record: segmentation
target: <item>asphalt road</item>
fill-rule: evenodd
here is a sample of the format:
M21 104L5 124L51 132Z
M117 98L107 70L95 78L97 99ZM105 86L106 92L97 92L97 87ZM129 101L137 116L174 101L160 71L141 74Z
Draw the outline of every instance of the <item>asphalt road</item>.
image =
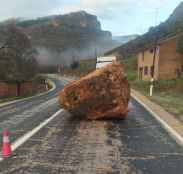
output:
M58 96L58 93L63 87L67 82L67 81L64 77L61 81L55 78L52 78L52 80L56 85L56 89L49 93L44 95L35 97L25 101L21 101L16 103L1 107L0 108L0 134L2 135L2 130L6 128L10 131L11 135L11 141L13 141L25 134L27 132L31 130L38 125L43 121L48 118L57 111L59 110L58 99L57 94ZM2 142L2 137L1 135L0 138L0 142Z
M64 111L38 133L31 138L22 146L17 150L11 158L7 159L0 163L0 174L183 174L183 148L177 145L176 143L150 114L141 106L136 101L131 100L130 106L131 110L126 120L92 121L88 121L80 118L76 118L65 111ZM25 127L30 124L25 122ZM54 106L50 106L50 110L53 109ZM57 104L53 102L55 106L57 106ZM47 101L46 99L43 103Z

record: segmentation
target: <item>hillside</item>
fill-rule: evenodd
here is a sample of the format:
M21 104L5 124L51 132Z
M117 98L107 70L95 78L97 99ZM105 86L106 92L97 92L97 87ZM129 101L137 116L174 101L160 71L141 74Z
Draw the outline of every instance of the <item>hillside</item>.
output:
M114 35L113 40L117 41L117 43L124 44L132 40L136 39L139 35L135 34L131 35L127 35L121 36L115 36Z
M183 2L179 4L179 5L174 11L170 17L163 23L155 27L151 27L148 32L141 36L140 36L134 40L131 41L106 53L107 54L112 54L113 52L117 52L125 57L130 55L133 54L137 53L138 50L143 48L150 44L156 43L155 42L155 40L160 40L165 39L172 36L179 34L183 32Z
M49 16L50 17L39 18L35 20L26 21L20 22L17 23L17 26L24 28L24 31L30 36L33 43L39 46L45 46L50 48L64 50L69 46L69 47L73 47L80 48L87 45L93 44L102 40L110 40L111 38L111 33L106 31L102 31L101 28L100 23L97 19L97 17L89 14L85 12L77 12L75 13L71 13L67 15Z
M56 15L39 18L32 20L16 20L15 23L17 27L21 28L23 32L27 34L31 40L33 44L37 49L39 53L39 61L43 64L49 64L68 63L72 61L72 59L84 59L89 57L93 57L97 54L102 54L106 51L116 46L115 44L113 45L111 32L107 31L103 31L99 22L96 16L87 13L83 11L72 13L65 15ZM0 35L0 39L2 43L2 41L5 35L7 20L5 23L1 23Z

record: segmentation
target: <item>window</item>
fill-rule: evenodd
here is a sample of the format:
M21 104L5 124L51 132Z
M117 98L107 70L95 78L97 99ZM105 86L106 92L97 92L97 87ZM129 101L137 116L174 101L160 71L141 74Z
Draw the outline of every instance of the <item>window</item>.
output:
M148 75L148 68L147 65L144 69L144 75Z
M153 53L154 51L154 49L150 49L150 53Z
M181 69L176 68L178 69L175 70L177 78L180 78L181 76Z

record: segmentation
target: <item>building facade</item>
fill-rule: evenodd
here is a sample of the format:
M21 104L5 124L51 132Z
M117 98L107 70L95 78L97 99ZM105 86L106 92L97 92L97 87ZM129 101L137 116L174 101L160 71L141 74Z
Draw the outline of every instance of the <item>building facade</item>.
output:
M151 79L153 75L153 70L154 72L154 78L155 80L164 79L175 79L180 76L183 75L183 54L178 53L177 50L177 41L178 37L174 37L163 41L159 42L155 49L155 46L151 46L147 49L140 51L137 56L138 70L138 76L139 80L149 80Z

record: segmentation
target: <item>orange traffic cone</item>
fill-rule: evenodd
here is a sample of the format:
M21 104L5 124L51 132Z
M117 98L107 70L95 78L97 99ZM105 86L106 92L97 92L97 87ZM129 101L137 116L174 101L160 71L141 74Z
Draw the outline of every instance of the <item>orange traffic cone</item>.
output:
M9 132L6 128L3 132L3 144L2 151L2 155L5 159L5 157L9 157L10 156L12 152L9 138Z

